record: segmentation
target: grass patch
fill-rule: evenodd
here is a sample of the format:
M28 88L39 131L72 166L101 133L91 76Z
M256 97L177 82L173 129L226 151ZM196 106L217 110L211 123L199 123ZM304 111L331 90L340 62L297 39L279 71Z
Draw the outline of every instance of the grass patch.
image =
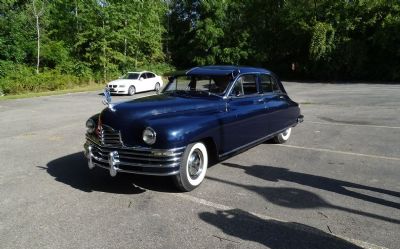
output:
M17 99L28 98L44 96L59 95L63 94L80 92L91 91L99 90L104 89L104 84L89 84L91 85L79 86L73 87L69 89L58 90L50 91L39 92L25 93L13 95L10 95L0 96L0 101L2 100Z

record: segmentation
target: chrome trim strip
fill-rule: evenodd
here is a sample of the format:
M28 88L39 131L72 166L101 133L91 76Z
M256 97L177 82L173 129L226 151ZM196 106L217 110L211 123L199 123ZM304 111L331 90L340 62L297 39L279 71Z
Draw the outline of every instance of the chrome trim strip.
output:
M117 169L117 172L128 173L138 174L143 175L147 175L164 176L170 176L175 175L179 173L179 170L166 173L152 173L137 171L129 171L125 170ZM107 166L102 165L95 162L93 162L94 165L99 167L105 169L109 170L109 167Z
M146 168L161 168L161 169L165 168L169 168L178 166L181 163L179 162L175 162L163 164L145 163L136 163L123 161L119 161L118 165L133 166L134 166ZM93 153L94 152L89 152L91 157L92 158L97 161L104 163L109 163L109 161L100 157L95 156ZM110 153L117 152L115 151L111 151ZM120 155L119 158L121 158Z
M150 154L143 154L120 151L120 157L122 158L134 160L151 161L177 161L180 159L180 155L184 152L180 153L175 153L168 155L161 156ZM108 153L114 150L109 149L105 150L102 148L98 147L95 145L96 150L100 151L98 152L97 153L103 156L109 156L104 154L104 153ZM132 157L129 155L144 156L142 157Z
M180 157L165 158L159 159L161 158L147 158L133 157L125 156L120 154L119 158L120 157L122 159L140 160L143 161L179 161L180 159Z
M147 154L138 153L122 151L120 150L120 154L126 156L131 156L129 155L137 156L141 156L143 157L142 160L146 160L154 158L160 158L160 160L161 162L163 158L164 159L171 157L178 157L184 153L175 153L167 155L163 155ZM103 153L107 153L114 150L113 149L108 149L100 148L96 147L96 149L100 150ZM115 150L117 150L119 149L114 149ZM156 159L155 161L157 161Z
M132 163L123 161L119 163L119 165L134 166L148 168L148 167L155 168L169 168L178 166L181 163L179 162L167 164L148 164L136 163Z

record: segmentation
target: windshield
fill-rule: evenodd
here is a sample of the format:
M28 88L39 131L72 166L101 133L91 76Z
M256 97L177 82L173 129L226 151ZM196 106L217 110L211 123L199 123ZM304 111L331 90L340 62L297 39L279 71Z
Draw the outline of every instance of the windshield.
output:
M138 79L139 75L138 73L128 73L124 75L120 78L123 79Z
M177 91L194 92L205 92L211 95L218 95L222 96L226 91L228 86L232 79L231 76L193 76L181 75L183 76L178 76L171 79L168 85L164 91L167 92Z

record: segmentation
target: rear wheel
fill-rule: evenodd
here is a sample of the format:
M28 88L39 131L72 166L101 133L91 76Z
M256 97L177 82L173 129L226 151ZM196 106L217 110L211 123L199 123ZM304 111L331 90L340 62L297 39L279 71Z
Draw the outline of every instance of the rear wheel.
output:
M194 189L200 185L204 179L207 170L208 162L208 155L207 150L204 144L200 142L196 142L188 145L183 155L180 167L180 171L179 174L174 176L174 181L177 187L182 191L190 191Z
M288 128L288 129L279 134L273 138L273 141L276 143L281 144L287 142L289 140L291 133L291 128Z
M134 95L136 91L134 86L130 86L128 90L128 95L130 95L130 96Z

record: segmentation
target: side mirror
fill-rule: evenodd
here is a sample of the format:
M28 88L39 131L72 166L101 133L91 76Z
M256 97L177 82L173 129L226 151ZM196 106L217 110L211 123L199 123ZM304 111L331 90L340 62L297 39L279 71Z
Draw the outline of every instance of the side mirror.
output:
M142 77L139 78L140 82L141 81L145 79Z
M241 96L241 91L240 90L236 90L235 93L236 98L237 97Z

